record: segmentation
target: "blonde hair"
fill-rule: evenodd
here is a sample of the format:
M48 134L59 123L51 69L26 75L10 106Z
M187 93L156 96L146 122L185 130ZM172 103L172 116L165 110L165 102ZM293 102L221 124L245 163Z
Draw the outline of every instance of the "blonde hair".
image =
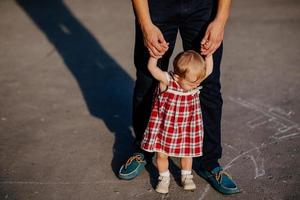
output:
M173 62L174 72L176 74L182 78L186 78L187 74L192 74L196 77L197 77L196 81L204 78L206 74L206 67L204 58L198 53L197 52L192 50L188 50L180 53L176 56Z

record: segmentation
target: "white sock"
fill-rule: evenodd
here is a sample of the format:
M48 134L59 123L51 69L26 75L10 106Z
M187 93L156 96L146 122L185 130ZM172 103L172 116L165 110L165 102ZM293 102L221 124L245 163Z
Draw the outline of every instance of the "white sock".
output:
M160 176L169 177L170 177L170 173L168 169L167 171L159 173Z
M181 170L181 175L190 175L191 174L191 170Z

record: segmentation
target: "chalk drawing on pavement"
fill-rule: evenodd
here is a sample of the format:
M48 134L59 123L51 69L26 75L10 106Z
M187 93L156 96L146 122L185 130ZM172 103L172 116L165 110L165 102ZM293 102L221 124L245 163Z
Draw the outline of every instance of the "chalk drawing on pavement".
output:
M277 107L267 106L260 103L259 102L253 103L240 98L229 97L229 100L236 104L249 109L258 113L259 115L253 119L246 122L247 126L252 129L263 126L268 126L272 128L274 132L269 137L270 141L264 142L258 145L256 145L250 142L251 148L247 150L240 153L233 158L224 166L224 170L228 169L235 165L236 161L243 157L249 157L253 163L254 167L254 180L265 175L264 159L262 154L261 149L266 147L272 144L277 143L290 138L299 138L300 130L299 124L295 122L290 119L294 112L290 111L287 112L282 109ZM240 150L230 144L224 143L225 146L232 150L236 153ZM209 190L209 185L207 185L204 192L199 199L201 200L204 199Z
M261 149L269 145L274 143L279 142L285 139L298 137L300 133L300 128L299 124L288 118L295 112L291 111L287 112L280 108L269 106L264 105L260 103L254 103L244 100L240 98L229 97L229 100L244 107L259 113L259 115L255 118L250 120L246 123L249 128L254 129L258 127L264 126L268 126L272 128L274 132L269 137L270 141L264 142L258 145L256 145L250 142L251 148L239 154L233 158L230 162L225 165L224 169L227 169L233 166L233 163L237 160L245 156L251 159L253 163L255 172L254 179L259 177L265 175L264 160L262 154ZM228 147L237 151L237 149L231 145L225 144Z
M229 100L244 107L248 108L261 114L257 117L247 122L247 126L253 129L264 125L268 125L272 127L275 131L271 137L270 135L270 138L277 139L292 137L296 136L300 134L300 128L299 124L295 122L288 118L294 113L293 111L289 111L287 112L280 108L276 107L269 106L258 103L255 104L251 102L238 98L229 97Z

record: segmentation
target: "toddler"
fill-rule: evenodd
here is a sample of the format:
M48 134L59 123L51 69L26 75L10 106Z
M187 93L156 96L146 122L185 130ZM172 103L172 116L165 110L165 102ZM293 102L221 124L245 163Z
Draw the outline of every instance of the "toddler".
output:
M166 72L157 67L157 58L150 57L148 63L148 68L153 77L159 81L154 98L150 118L141 144L141 148L149 152L156 152L156 160L159 173L159 179L155 190L160 193L168 193L170 182L170 174L168 168L168 156L176 157L180 157L181 169L181 182L184 190L192 190L197 189L191 173L192 167L192 157L197 157L202 155L203 134L203 126L201 109L200 104L200 89L199 84L212 72L213 66L212 56L204 58L198 53L192 50L179 53L175 58L173 64L174 72Z

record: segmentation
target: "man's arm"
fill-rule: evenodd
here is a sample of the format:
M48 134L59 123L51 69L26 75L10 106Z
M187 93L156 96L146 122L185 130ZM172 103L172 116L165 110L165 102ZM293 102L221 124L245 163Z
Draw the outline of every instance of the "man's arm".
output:
M148 0L132 0L132 4L136 15L139 23L140 24L142 29L146 27L147 27L151 26L152 22L151 20L149 11Z
M232 0L218 0L218 6L217 13L215 19L211 22L207 28L205 35L201 42L201 54L204 55L212 55L220 45L223 40L224 34L224 30L230 13L231 1Z
M215 21L217 21L221 23L225 28L225 26L230 14L231 0L219 0L218 2L218 6L217 13L215 19Z
M148 49L151 56L157 58L161 56L167 51L168 47L168 45L164 38L162 33L161 32L158 27L157 27L152 23L149 11L148 0L132 0L133 7L137 18L144 36L144 43L145 45Z

